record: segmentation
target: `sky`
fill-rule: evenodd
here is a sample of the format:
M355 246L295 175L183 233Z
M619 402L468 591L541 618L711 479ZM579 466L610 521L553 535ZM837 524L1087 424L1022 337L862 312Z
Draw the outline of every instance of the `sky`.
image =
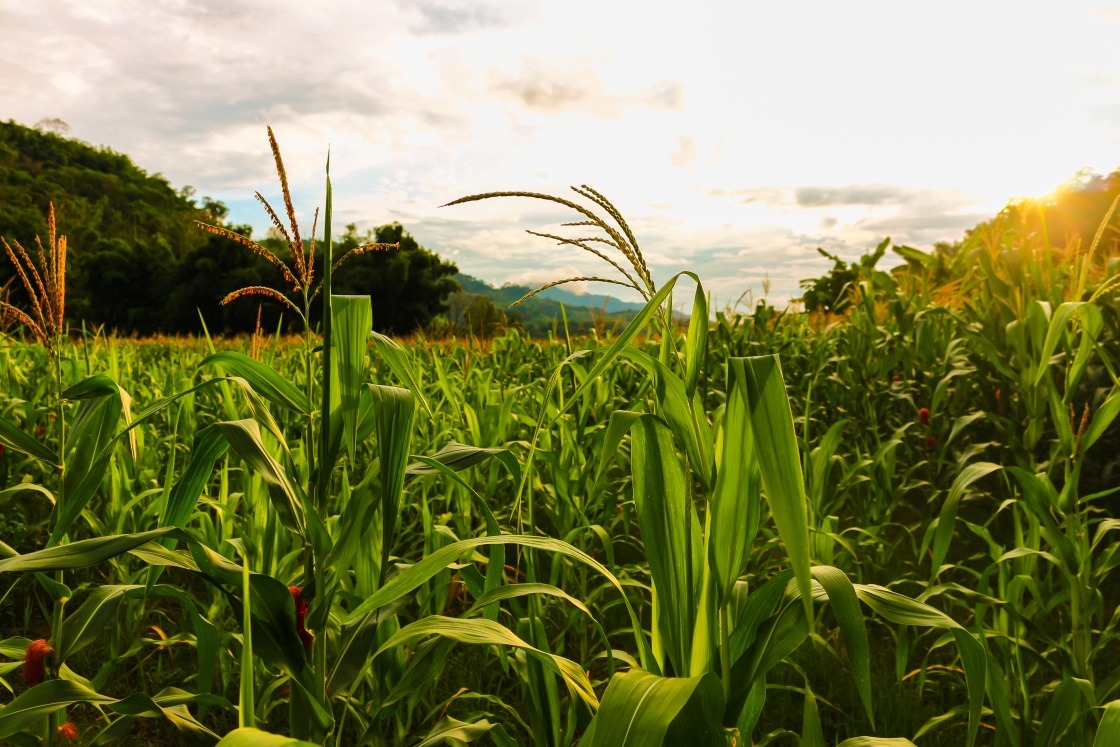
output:
M30 125L49 117L67 122L70 136L128 154L140 167L230 205L232 221L265 232L268 218L252 196L280 197L265 127L276 130L305 233L324 195L324 164L330 147L336 226L355 221L361 230L395 220L464 272L494 283L540 283L575 275L619 276L602 259L525 234L526 229L560 234L573 213L522 197L440 208L463 195L501 190L544 192L578 199L568 187L585 183L608 197L628 220L658 284L683 269L697 272L719 305L749 290L761 297L765 278L775 303L797 294L799 279L821 275L829 266L816 247L854 259L885 237L920 248L955 238L1017 197L1044 195L1084 167L1106 174L1120 166L1120 4L1089 2L690 2L379 0L336 2L148 0L0 0L0 117ZM574 287L633 300L637 294L612 286L580 284Z

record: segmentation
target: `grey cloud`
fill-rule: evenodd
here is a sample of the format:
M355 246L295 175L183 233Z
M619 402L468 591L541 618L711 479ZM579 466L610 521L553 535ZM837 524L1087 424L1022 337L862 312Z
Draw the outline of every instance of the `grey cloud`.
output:
M852 185L832 187L811 186L799 187L794 190L794 200L800 207L825 207L858 205L863 206L898 204L905 200L908 193L914 191L895 185L870 184L872 185Z
M398 3L402 8L414 11L420 17L408 27L416 35L439 34L454 34L506 27L526 21L539 11L538 4L526 2L512 3L482 2L478 0L412 0Z

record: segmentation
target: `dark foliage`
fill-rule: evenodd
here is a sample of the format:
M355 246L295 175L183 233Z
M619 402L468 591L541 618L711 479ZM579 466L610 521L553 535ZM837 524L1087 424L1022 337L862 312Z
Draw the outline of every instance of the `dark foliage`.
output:
M220 305L228 293L250 284L288 289L276 268L242 244L198 229L194 220L222 224L228 212L223 204L207 197L197 200L191 187L176 191L159 174L149 175L124 155L11 122L0 122L0 236L33 250L37 236L45 236L47 206L53 201L61 230L69 239L68 317L72 323L86 322L127 333L200 333L200 312L211 332L246 332L255 329L259 305L262 326L272 330L281 320L281 304L257 297ZM396 222L360 236L354 224L335 242L335 255L370 241L402 244L399 252L371 252L350 258L335 277L336 293L372 295L375 328L402 334L427 326L434 316L447 312L447 299L456 289L456 267L424 248ZM6 259L0 262L0 285L11 278L15 270ZM299 320L287 312L282 323L295 329ZM263 241L283 257L282 242L267 240ZM230 226L231 230L249 236L251 226ZM12 300L23 302L16 287ZM315 274L321 278L321 260Z

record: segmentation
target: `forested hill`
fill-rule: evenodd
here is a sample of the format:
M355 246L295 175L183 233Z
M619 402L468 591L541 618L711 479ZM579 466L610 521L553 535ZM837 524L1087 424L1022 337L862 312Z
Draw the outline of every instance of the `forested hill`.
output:
M223 224L228 214L224 204L207 198L196 199L189 186L177 191L160 175L147 173L123 154L11 122L0 122L0 236L32 250L37 235L45 237L48 204L54 202L60 232L68 237L67 317L74 323L104 324L123 332L199 333L199 311L212 331L248 331L255 327L259 304L263 325L273 330L280 319L281 305L264 299L245 299L223 307L219 303L227 294L247 285L266 285L287 291L276 268L241 244L199 230L194 220ZM428 324L435 315L447 312L447 297L458 288L451 278L458 269L418 244L399 224L390 224L363 235L350 226L340 240L339 252L366 239L402 244L400 252L372 252L350 259L338 277L338 292L369 294L376 299L373 322L378 329L403 333ZM287 253L281 240L257 239L285 259ZM0 263L0 282L7 282L15 271L4 257ZM11 287L14 302L22 299L17 280ZM251 233L250 226L226 226L241 233ZM285 324L296 322L289 312Z

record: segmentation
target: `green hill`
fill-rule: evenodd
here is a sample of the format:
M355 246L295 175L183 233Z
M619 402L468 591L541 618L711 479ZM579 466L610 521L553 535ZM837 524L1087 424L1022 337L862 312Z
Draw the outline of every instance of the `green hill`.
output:
M562 308L566 312L570 333L586 333L598 323L609 329L617 325L624 326L643 305L624 302L605 296L590 294L582 296L569 292L550 294L551 289L526 300L511 309L510 305L535 289L530 287L510 284L496 287L469 275L459 274L454 278L459 284L464 295L486 298L502 311L510 322L516 323L534 337L547 337L553 330L562 335Z

